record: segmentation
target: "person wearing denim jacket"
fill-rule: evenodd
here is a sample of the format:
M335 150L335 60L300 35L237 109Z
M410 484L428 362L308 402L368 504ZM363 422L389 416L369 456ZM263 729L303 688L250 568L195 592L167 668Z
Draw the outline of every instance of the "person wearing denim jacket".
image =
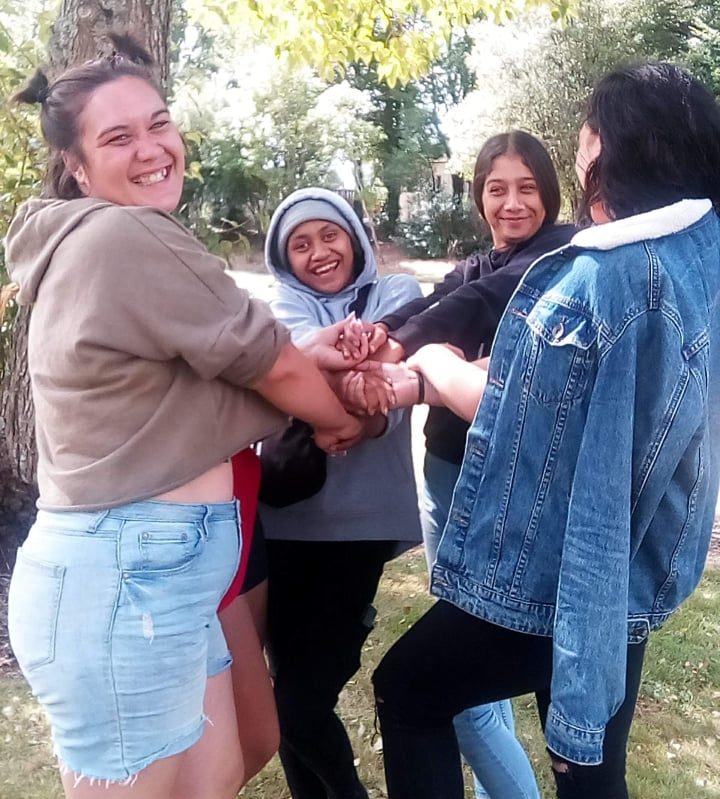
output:
M410 361L457 410L470 383L485 385L468 437L464 460L433 575L432 591L441 600L390 651L374 674L390 799L462 796L450 719L465 706L531 691L536 692L560 797L620 799L628 796L624 773L626 744L639 684L645 641L698 585L707 553L717 500L720 421L720 110L710 94L681 70L667 65L647 65L611 73L595 89L581 134L577 165L591 217L600 224L576 234L569 245L539 259L524 277L500 323L487 374L432 344ZM436 683L441 670L449 687L446 697L428 699L424 686ZM411 677L402 669L410 662L424 664ZM462 635L462 653L451 649Z

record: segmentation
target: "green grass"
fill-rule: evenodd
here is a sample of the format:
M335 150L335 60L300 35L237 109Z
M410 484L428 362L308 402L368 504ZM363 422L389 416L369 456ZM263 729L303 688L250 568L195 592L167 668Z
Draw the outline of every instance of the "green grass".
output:
M631 794L635 799L720 799L720 571L709 571L695 595L662 630L652 636L647 652L643 686L631 738L628 769ZM388 647L429 604L424 561L420 554L411 554L388 567L378 599L378 625L365 647L363 668L341 696L340 709L353 742L360 772L373 799L384 798L381 743L375 732L369 678L372 670ZM42 716L21 679L0 677L0 799L58 799L62 797ZM534 764L545 799L553 798L552 780L532 697L522 697L514 702L519 734ZM288 799L277 759L243 790L242 799Z
M54 799L63 795L49 740L49 732L42 713L27 689L23 679L3 677L0 681L0 798L5 799Z

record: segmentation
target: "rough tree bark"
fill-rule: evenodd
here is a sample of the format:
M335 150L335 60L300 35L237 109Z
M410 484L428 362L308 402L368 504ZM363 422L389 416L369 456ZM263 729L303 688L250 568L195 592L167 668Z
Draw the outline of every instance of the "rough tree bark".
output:
M29 312L28 308L21 308L15 317L12 342L7 355L6 376L3 386L0 411L2 419L7 455L7 465L16 479L28 484L34 483L35 478L37 459L34 430L34 412L26 359Z
M59 17L54 26L49 48L49 60L54 71L60 71L73 64L110 54L113 46L105 36L110 29L131 33L148 48L158 64L163 85L167 83L169 39L172 5L172 0L63 0Z
M113 46L105 36L110 29L131 33L148 48L158 64L159 76L163 84L167 84L170 23L173 4L172 0L63 0L59 17L54 26L48 50L48 71L51 78L69 66L109 54ZM34 433L34 414L26 359L28 326L30 314L29 309L21 309L16 318L8 361L7 376L3 384L0 400L0 421L5 439L10 467L15 477L29 484L35 481L37 454Z

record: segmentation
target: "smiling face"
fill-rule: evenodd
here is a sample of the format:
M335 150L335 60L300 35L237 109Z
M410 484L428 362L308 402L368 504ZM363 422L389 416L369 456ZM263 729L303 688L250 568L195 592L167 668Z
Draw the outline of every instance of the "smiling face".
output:
M182 190L185 161L183 143L164 102L154 89L141 78L123 77L100 86L90 96L79 119L80 162L68 155L68 164L82 191L88 196L124 205L152 206L168 212L176 209Z
M316 291L327 294L333 294L342 290L352 281L354 274L354 256L351 239L348 233L335 223L324 220L310 220L297 226L289 236L287 244L287 256L293 275L303 283Z
M482 197L482 205L484 216L490 227L495 249L506 249L531 237L540 229L545 218L545 211L534 175L517 154L504 154L495 158L483 186Z

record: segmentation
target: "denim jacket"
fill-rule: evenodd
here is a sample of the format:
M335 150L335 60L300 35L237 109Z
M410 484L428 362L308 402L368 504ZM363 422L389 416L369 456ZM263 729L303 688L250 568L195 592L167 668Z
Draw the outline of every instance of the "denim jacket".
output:
M553 637L553 672L546 738L551 750L577 764L600 764L605 726L624 700L627 643L643 642L650 630L660 626L697 585L707 553L717 497L720 429L720 220L708 200L685 200L669 207L580 231L568 245L539 259L527 272L503 316L492 351L487 387L468 435L464 460L433 575L432 592L474 615L513 630Z

